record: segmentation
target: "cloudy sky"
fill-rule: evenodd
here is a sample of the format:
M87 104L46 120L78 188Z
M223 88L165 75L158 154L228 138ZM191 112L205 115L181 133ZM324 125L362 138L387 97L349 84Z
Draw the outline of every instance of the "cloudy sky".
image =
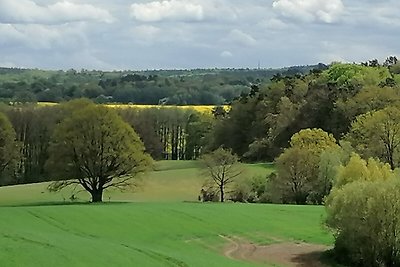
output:
M49 69L135 69L234 67L256 67L259 61L262 67L277 67L337 61L353 61L358 62L373 58L383 59L390 54L399 56L400 42L400 1L395 0L192 0L13 0L0 0L0 66L13 67L29 67Z

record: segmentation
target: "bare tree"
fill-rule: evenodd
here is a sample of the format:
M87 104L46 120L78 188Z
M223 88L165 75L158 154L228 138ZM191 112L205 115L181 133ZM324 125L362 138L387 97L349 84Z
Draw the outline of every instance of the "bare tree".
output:
M205 173L214 185L218 188L220 196L220 202L224 202L225 198L226 188L232 184L236 182L236 178L240 176L244 172L240 165L237 155L233 154L231 150L227 150L222 148L220 148L212 152L203 156L201 162L202 160L204 171Z

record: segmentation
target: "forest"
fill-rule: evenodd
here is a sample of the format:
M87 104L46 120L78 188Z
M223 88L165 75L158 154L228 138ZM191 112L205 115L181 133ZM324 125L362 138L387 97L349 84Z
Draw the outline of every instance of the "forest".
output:
M203 186L199 200L273 203L307 205L325 205L327 213L326 224L335 236L335 256L337 261L358 266L400 266L400 171L400 64L395 56L391 56L381 63L374 59L361 64L349 63L333 63L329 66L299 67L277 71L253 70L205 71L181 72L146 72L139 74L89 72L50 72L18 70L3 70L0 93L2 97L0 124L1 129L0 172L2 185L44 182L52 182L48 189L56 191L73 184L78 184L91 194L93 202L101 202L103 191L110 187L125 187L130 178L142 172L156 160L199 160L210 179ZM271 162L276 170L266 177L258 176L237 179L242 173L240 163L252 163ZM211 113L202 113L194 109L162 108L166 104L188 105L203 104L216 105ZM109 103L160 104L160 106L146 109L134 108L112 108L97 103ZM53 101L61 104L52 106L37 106L36 101ZM228 103L231 108L225 109L219 105Z
M288 75L303 74L314 68L326 68L323 64L312 66L297 66L280 69L211 69L177 70L119 71L107 72L90 70L46 71L41 70L0 68L0 101L24 103L29 102L60 102L83 97L91 99L97 103L123 103L146 104L191 105L212 105L229 104L236 98L249 92L249 85L268 82L276 74Z

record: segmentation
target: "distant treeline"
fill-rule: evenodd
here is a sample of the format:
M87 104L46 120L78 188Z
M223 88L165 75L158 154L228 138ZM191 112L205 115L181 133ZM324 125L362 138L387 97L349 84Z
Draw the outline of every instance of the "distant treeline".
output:
M269 82L274 75L303 75L316 68L321 69L327 66L320 64L313 66L298 66L280 69L213 69L179 70L126 71L109 72L84 70L77 71L72 69L67 71L46 71L33 69L0 68L0 101L25 103L30 102L60 102L83 97L91 99L98 103L162 104L179 105L213 105L228 104L238 97L248 94L252 84L260 84Z
M137 132L145 146L145 150L156 160L195 160L203 153L214 122L212 114L199 112L193 109L165 108L153 108L143 109L134 107L117 109L118 114ZM0 107L0 111L6 115L15 132L20 156L13 175L6 183L28 183L45 181L49 179L45 169L45 164L49 157L49 149L51 138L57 125L72 114L72 112L80 110L88 104L88 100L74 100L61 105L49 106L40 106L29 104L13 107L5 105Z

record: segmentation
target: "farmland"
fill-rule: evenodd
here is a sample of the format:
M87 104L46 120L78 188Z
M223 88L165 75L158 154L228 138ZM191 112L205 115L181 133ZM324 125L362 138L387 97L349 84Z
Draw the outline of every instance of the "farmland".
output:
M215 105L153 105L133 104L105 104L106 107L122 109L136 108L137 109L147 109L151 108L162 109L173 109L175 108L185 110L192 109L198 112L202 113L206 113L210 114L212 110L217 106ZM40 107L53 106L58 105L58 103L48 102L39 102L38 105ZM229 110L229 106L228 105L224 105L222 106L225 110Z
M202 179L197 162L163 162L156 163L155 170L143 178L141 189L135 193L129 192L122 193L114 192L105 195L113 202L96 205L80 203L73 204L68 200L64 203L62 194L67 197L67 192L52 194L45 191L46 184L40 184L0 188L0 225L1 245L0 262L9 266L195 266L258 266L259 263L240 261L224 256L224 248L229 245L227 238L236 238L263 245L278 242L302 242L326 245L332 244L332 236L321 227L324 216L323 207L241 204L228 203L224 205L199 203L195 202ZM265 164L246 165L248 176L267 174L273 170L272 166ZM89 197L82 193L78 196L83 200ZM265 266L274 266L270 263Z

